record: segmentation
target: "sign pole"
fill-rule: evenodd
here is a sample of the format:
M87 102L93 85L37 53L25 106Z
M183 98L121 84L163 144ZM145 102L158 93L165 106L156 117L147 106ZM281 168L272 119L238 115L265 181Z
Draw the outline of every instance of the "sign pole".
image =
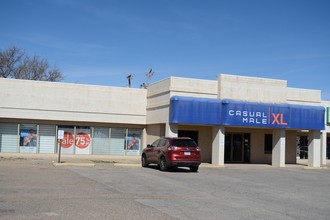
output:
M60 156L61 158L61 139L59 139L59 146L58 159L58 163L61 163Z
M60 160L61 154L61 142L63 138L64 140L64 130L58 130L58 138L59 142L58 157L58 163L61 163L61 158Z

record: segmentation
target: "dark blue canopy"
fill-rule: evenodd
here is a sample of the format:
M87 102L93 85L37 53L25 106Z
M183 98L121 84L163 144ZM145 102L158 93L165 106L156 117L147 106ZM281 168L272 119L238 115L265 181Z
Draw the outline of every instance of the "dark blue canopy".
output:
M313 130L324 130L324 117L325 111L324 107L318 106L293 105L289 104L276 104L266 103L246 102L224 99L226 100L203 98L199 98L175 96L171 98L170 105L170 122L173 123L190 124L213 125L244 126L275 128L287 128Z

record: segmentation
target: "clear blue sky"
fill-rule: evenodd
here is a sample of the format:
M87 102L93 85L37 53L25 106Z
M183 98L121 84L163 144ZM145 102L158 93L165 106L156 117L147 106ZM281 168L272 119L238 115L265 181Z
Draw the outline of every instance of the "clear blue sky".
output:
M216 74L222 73L288 80L288 86L293 87L322 90L322 98L330 101L330 0L133 0L0 0L0 48L4 49L14 44L25 49L29 54L35 54L48 59L51 65L56 65L65 75L65 82L115 86L127 86L126 75L133 74L132 87L138 87L145 79L145 73L152 67L155 73L152 82L173 76L216 80Z

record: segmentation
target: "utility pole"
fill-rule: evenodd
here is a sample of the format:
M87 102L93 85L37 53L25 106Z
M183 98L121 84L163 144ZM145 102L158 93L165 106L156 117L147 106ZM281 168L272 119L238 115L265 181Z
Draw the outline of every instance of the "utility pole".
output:
M127 77L128 83L128 87L131 88L131 81L133 77L132 73L131 75L130 73Z
M146 74L146 82L145 86L148 87L150 82L151 77L155 74L154 73L151 67L150 69Z
M146 74L146 82L145 82L140 85L140 88L148 89L147 88L149 85L151 78L154 74L153 70L152 69L151 67L150 69Z

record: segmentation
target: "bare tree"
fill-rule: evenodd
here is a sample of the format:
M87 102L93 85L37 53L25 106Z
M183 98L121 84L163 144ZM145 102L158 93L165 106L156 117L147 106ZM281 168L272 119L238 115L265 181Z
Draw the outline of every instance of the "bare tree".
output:
M64 76L63 75L58 68L54 67L55 68L50 68L47 60L39 57L35 55L31 58L23 49L13 46L5 50L0 52L0 78L7 78L26 79L30 80L51 81L59 81L63 80Z
M0 77L3 78L13 78L13 76L16 71L19 67L19 64L24 55L24 51L14 46L13 46L4 51L0 51Z

